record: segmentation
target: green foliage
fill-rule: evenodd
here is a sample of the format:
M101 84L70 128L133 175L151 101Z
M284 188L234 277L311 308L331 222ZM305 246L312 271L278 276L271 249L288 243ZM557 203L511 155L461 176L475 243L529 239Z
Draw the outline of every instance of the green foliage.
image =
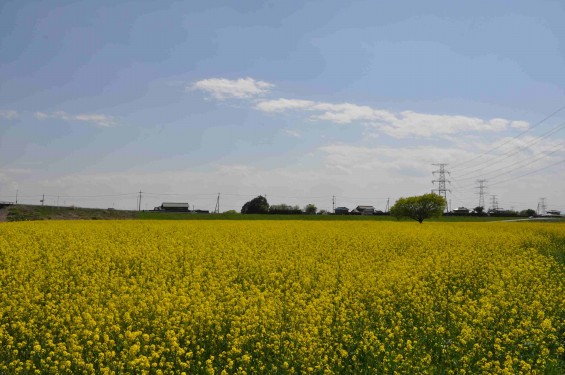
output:
M441 216L446 206L446 202L444 198L436 194L427 194L420 196L416 196L398 199L394 205L390 208L390 215L398 218L402 218L406 217L417 221L421 224L426 219Z
M269 209L269 214L286 215L298 215L302 214L302 210L297 206L292 206L284 203L282 204L271 205Z
M482 215L484 212L484 207L480 206L478 206L474 208L475 213L479 215Z
M534 216L536 215L536 211L532 209L527 209L522 211L518 214L521 216L525 216L527 217Z
M241 211L242 214L264 214L269 212L269 205L266 198L262 196L258 196L250 201L246 202L242 208Z
M305 206L304 211L307 214L315 215L317 211L317 207L313 204L309 204Z
M235 210L229 210L222 213L224 215L229 215L240 214Z

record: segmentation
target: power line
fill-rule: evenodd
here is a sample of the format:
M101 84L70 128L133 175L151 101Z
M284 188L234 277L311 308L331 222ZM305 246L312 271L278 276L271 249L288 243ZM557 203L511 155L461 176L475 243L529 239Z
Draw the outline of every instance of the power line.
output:
M481 154L477 156L455 165L451 168L456 168L462 165L466 164L470 162L478 159L485 155L490 153L502 147L513 140L518 138L527 133L531 131L546 121L565 109L565 105L564 105L553 112L526 130L512 138L492 149ZM467 169L466 167L462 169Z
M549 165L543 168L538 169L522 175L512 178L502 181L497 182L490 185L498 185L507 182L515 180L529 175L537 173L550 168L561 163L565 162L565 159L564 159Z
M485 174L489 175L501 171L505 172L500 173L496 176L490 178L498 178L499 176L511 173L519 169L521 169L538 161L556 153L565 150L563 147L565 144L564 142L556 146L558 147L548 152L543 152L533 155L534 156L533 160L532 158L528 159L528 163L523 164L519 164L524 162L523 160L519 160L512 163L488 172L484 172L483 175ZM467 180L473 178L472 176L470 177L463 177L458 180ZM507 168L517 165L518 163L519 165L511 169Z
M487 161L481 163L474 167L475 169L466 173L458 178L462 179L466 177L478 173L476 172L484 173L484 169L491 167L496 164L501 162L518 153L525 150L565 128L565 123L563 123L558 126L552 129L533 140L521 146L514 150L509 151ZM468 168L463 168L462 170L470 169Z

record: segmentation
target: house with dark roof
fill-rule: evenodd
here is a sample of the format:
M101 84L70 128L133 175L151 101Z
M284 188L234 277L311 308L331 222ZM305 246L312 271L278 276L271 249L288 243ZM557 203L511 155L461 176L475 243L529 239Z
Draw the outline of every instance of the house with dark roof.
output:
M375 209L374 206L360 205L361 206L357 206L353 211L352 209L351 214L369 215L373 215L375 213Z
M169 202L163 202L161 206L158 207L160 211L179 212L188 212L189 210L189 203Z
M346 207L337 207L336 209L335 207L334 213L340 215L345 215L349 214L349 209Z

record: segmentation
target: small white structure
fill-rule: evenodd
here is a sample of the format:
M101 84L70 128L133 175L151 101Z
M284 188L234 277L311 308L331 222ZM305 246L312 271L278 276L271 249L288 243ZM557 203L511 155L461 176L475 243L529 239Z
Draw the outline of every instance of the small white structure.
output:
M561 211L557 210L547 210L545 216L554 216L558 217L561 216Z

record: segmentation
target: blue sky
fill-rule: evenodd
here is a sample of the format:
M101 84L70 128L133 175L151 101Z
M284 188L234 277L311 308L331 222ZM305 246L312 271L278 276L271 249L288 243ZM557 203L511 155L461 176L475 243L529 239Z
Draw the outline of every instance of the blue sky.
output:
M265 193L270 203L314 204L330 210L334 194L338 205L372 204L380 210L399 197L430 192L436 163L447 163L451 206L477 206L477 179L487 179L487 207L494 194L501 208L536 208L540 198L546 198L549 208L565 210L565 25L565 4L559 1L391 2L359 1L136 2L94 1L2 1L0 11L0 200L13 201L17 192L19 202L36 203L46 193L46 203L97 207L136 208L137 191L143 191L142 208L151 208L165 201L186 201L202 209L214 209L217 193L221 193L221 210L240 209L247 199Z

